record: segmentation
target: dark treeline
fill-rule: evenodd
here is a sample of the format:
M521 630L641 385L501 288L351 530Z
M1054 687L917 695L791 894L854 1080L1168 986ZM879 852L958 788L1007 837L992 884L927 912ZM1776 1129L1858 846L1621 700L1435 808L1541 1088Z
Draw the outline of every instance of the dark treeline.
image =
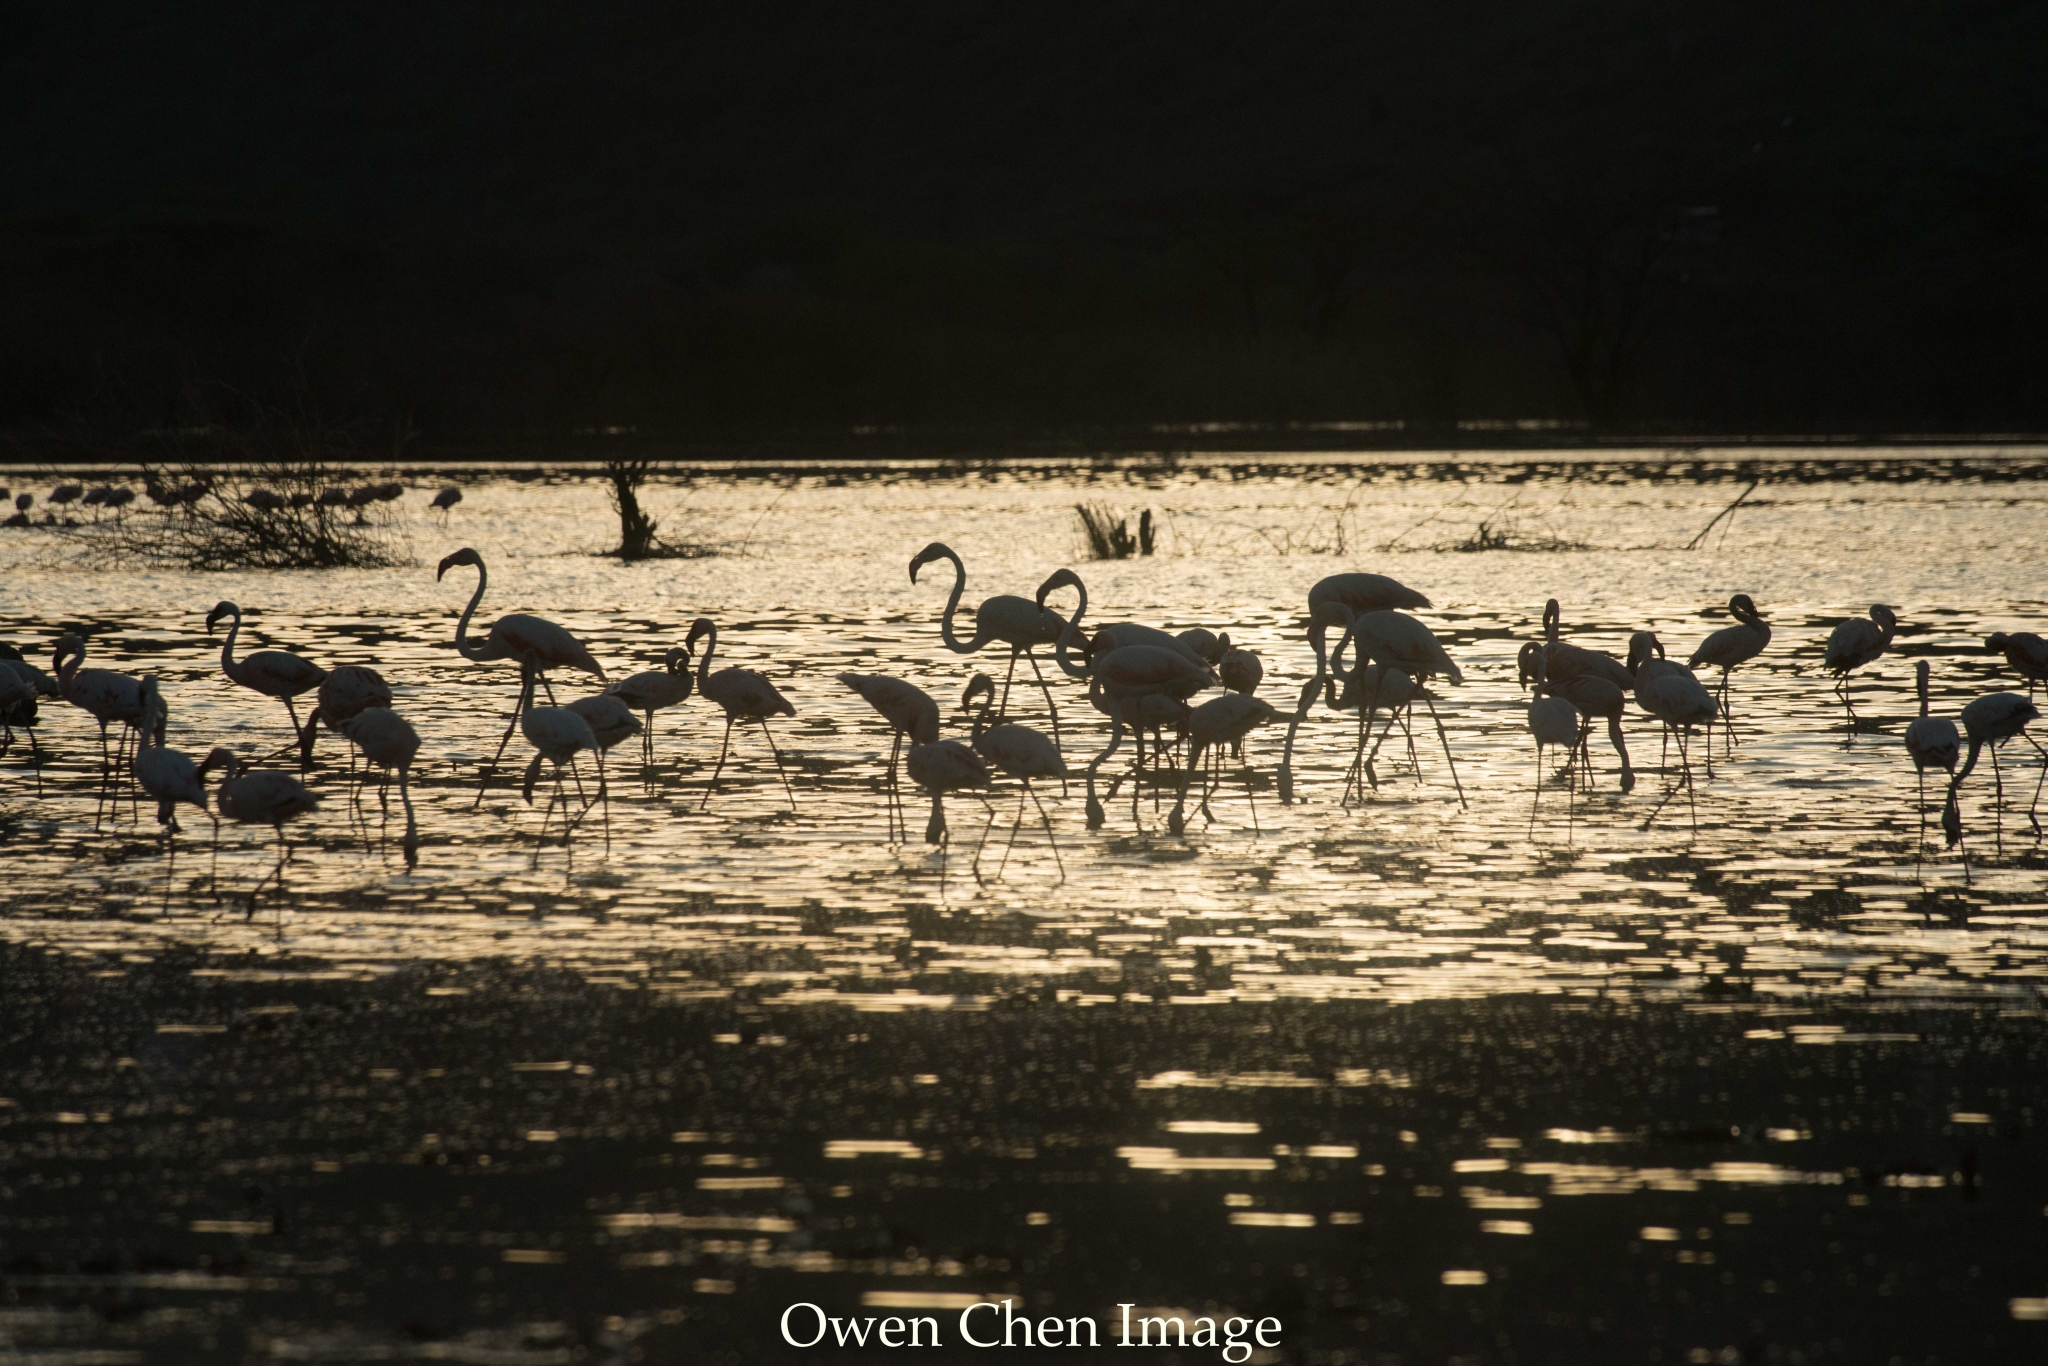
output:
M1171 6L1126 3L286 5L18 4L0 22L0 427L19 434L135 431L224 420L254 404L402 425L435 441L564 450L593 429L693 435L958 425L1040 431L1083 424L1548 418L1619 431L1915 432L2048 430L2048 383L2035 337L2048 295L2048 10L2022 4L1452 0L1351 5Z

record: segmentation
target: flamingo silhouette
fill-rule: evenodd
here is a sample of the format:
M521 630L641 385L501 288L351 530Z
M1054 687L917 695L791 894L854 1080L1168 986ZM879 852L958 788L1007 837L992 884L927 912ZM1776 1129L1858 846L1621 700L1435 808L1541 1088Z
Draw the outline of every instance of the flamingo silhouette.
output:
M2048 640L2033 632L1996 632L1987 638L1985 648L1990 652L2002 654L2009 665L2027 681L2030 700L2037 683L2048 682Z
M923 688L894 677L846 672L836 675L839 682L857 694L889 723L892 733L892 748L886 780L886 790L891 839L895 837L901 806L898 772L900 752L906 737L912 745L934 743L939 737L939 706ZM907 839L907 818L902 830Z
M82 668L87 653L84 638L69 633L54 642L52 668L61 697L91 715L98 724L102 757L99 796L96 806L95 828L99 826L102 810L126 756L128 740L139 731L149 714L141 681L118 671ZM117 721L124 726L112 757L107 750L107 725Z
M1879 658L1890 646L1898 625L1894 608L1881 604L1871 606L1868 618L1853 618L1838 624L1831 633L1824 650L1824 669L1836 677L1835 691L1845 707L1851 729L1857 725L1857 718L1846 687L1849 674Z
M1738 624L1713 632L1697 647L1688 661L1688 667L1696 669L1703 664L1722 670L1718 693L1718 713L1724 725L1724 748L1733 749L1735 728L1728 702L1729 677L1733 669L1761 654L1771 639L1771 628L1748 595L1737 593L1730 598L1728 607Z
M366 769L372 765L385 771L380 786L380 807L388 819L388 786L390 773L396 772L406 824L402 847L408 867L416 862L418 846L417 820L409 792L409 773L422 742L415 728L388 705L364 707L341 721L335 728L364 755Z
M315 706L310 710L300 740L302 766L310 761L320 723L339 732L341 723L370 708L390 708L393 698L391 688L375 668L358 665L341 665L329 671L318 687ZM351 766L355 755L350 751Z
M973 674L962 695L961 708L970 710L977 695L984 699L973 723L970 746L997 770L1020 780L1021 794L1006 846L995 876L1000 878L1019 831L1027 799L1036 805L1063 882L1065 873L1049 816L1032 786L1032 778L1059 777L1064 784L1068 772L1057 744L1038 730L1015 724L989 724L989 711L995 695L994 681L985 672ZM982 849L978 845L974 863L977 876ZM990 827L995 818L991 809ZM981 844L986 844L987 828Z
M1216 772L1213 777L1205 770L1203 792L1199 807L1206 821L1213 821L1209 799L1221 784L1220 757L1224 748L1239 746L1254 727L1279 721L1282 713L1263 700L1249 694L1231 691L1193 707L1188 718L1189 751L1188 762L1183 766L1176 803L1169 817L1169 828L1176 834L1185 833L1185 802L1195 770L1208 758ZM1247 765L1244 776L1255 834L1259 832L1251 771Z
M697 692L725 712L726 723L719 761L699 807L703 809L718 787L729 748L732 726L739 721L758 722L770 745L791 806L795 810L794 795L781 756L767 722L776 715L795 716L795 708L763 674L734 666L712 673L711 666L717 643L718 626L707 617L697 617L686 638L686 649L693 649L699 637L708 638L697 670Z
M1919 819L1919 829L1916 841L1916 870L1920 867L1926 836L1925 773L1931 767L1953 774L1960 754L1960 737L1955 721L1929 715L1931 665L1924 658L1915 664L1919 716L1906 728L1903 743L1916 769L1916 809ZM1955 832L1960 840L1959 824Z
M1056 644L1065 623L1043 607L1043 595L1036 601L1012 595L999 595L984 600L975 610L975 635L964 642L958 637L953 622L967 582L964 564L959 555L943 543L932 542L911 559L908 572L913 585L923 565L942 558L951 561L955 571L955 581L941 620L941 635L946 647L957 653L974 654L994 640L1010 646L1010 662L997 714L1007 715L1007 701L1018 657L1027 657L1049 708L1056 744L1059 739L1059 719L1056 705L1034 653L1035 646Z
M693 684L689 652L681 648L670 648L665 654L663 668L635 673L609 686L606 691L646 717L642 738L644 763L653 764L654 712L679 705L692 694Z
M586 750L596 753L600 749L596 736L583 717L567 706L527 706L521 718L523 735L537 752L525 771L522 788L523 799L530 807L541 764L545 761L553 764L554 785L535 847L533 864L537 867L548 824L557 805L563 809L565 854L570 848L574 826L589 809L589 802L573 821L568 814L568 803L562 782L562 768L565 763L573 765L576 754Z
M223 672L232 682L263 695L281 700L287 707L294 737L300 741L303 752L309 749L303 738L293 699L319 686L327 676L326 671L295 654L277 650L259 650L236 660L233 652L242 624L242 611L234 602L225 600L216 604L206 617L207 632L212 635L220 618L232 617L232 624L222 647L221 666Z
M463 548L442 559L437 569L437 581L455 566L474 566L478 571L477 587L457 624L454 647L465 658L478 663L509 659L520 664L521 689L510 720L491 763L484 770L473 807L479 804L484 790L524 712L532 705L536 681L546 689L552 705L554 696L546 671L554 667L570 667L592 674L606 682L604 670L572 634L553 622L528 614L509 614L494 621L484 640L473 644L468 634L468 624L486 590L489 576L482 557L472 548Z

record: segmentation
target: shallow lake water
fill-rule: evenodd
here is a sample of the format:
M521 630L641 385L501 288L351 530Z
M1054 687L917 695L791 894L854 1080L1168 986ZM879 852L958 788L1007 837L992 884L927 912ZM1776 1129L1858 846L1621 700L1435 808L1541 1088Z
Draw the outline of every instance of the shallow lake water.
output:
M724 467L657 479L644 496L664 535L717 553L627 566L594 555L618 529L590 470L414 471L398 532L416 564L375 572L193 574L89 565L54 532L0 531L0 636L46 667L54 636L87 634L91 664L159 677L175 747L270 754L288 739L284 707L229 683L203 619L220 598L244 608L241 644L378 667L425 741L413 780L423 847L409 869L373 797L353 815L342 742L323 736L281 891L247 896L277 861L268 829L228 829L212 872L205 822L187 811L174 862L126 803L96 828L97 732L82 711L46 703L41 796L18 743L0 762L0 1364L236 1360L552 1362L824 1359L777 1336L782 1309L934 1316L948 1361L988 1359L959 1339L961 1305L1008 1295L1032 1315L1115 1321L1120 1304L1282 1321L1261 1362L2036 1361L2048 1352L2048 1178L2039 1159L2048 860L2026 814L2042 765L2023 740L2005 749L2002 815L1987 760L1964 789L1970 870L1934 829L1918 861L1914 771L1901 745L1917 658L1932 661L1936 714L2020 683L1982 639L2048 622L2048 458L2037 450L1489 457L1247 457L964 465ZM999 779L992 813L956 797L947 851L890 838L881 783L889 734L837 672L893 673L929 688L962 738L961 687L1007 654L953 655L938 638L951 566L905 567L933 539L965 558L967 606L1073 566L1089 585L1089 620L1225 630L1264 660L1263 696L1289 710L1313 663L1302 633L1307 588L1326 573L1369 568L1416 587L1466 683L1437 689L1457 784L1426 716L1384 749L1363 802L1341 800L1355 723L1318 708L1301 727L1290 806L1273 785L1285 726L1256 730L1209 807L1172 835L1170 792L1124 788L1089 832L1079 782L1042 786L1059 851L1029 821L995 876L1018 794ZM720 792L703 804L723 725L702 697L659 715L651 768L627 744L609 763L609 834L594 811L566 849L516 790L524 740L472 806L518 687L512 666L467 663L450 645L475 572L433 565L466 544L490 566L477 623L531 610L571 628L613 676L655 666L700 614L719 623L716 664L761 669L797 708L774 727L796 791L793 813L760 732L738 732ZM1631 630L1654 629L1676 658L1723 624L1731 592L1754 597L1775 635L1730 685L1737 737L1645 828L1678 769L1631 706L1632 795L1596 729L1591 790L1537 777L1514 656L1556 596L1571 640L1624 654ZM1900 614L1893 650L1852 680L1853 728L1819 665L1828 630L1880 601ZM1074 512L1082 500L1157 519L1156 555L1087 562ZM1078 772L1108 728L1047 661L1069 763ZM423 503L453 477L465 495L444 526ZM1019 684L1013 718L1044 726L1043 697ZM1694 549L1685 549L1757 477L1757 488ZM1469 550L1479 527L1519 548Z

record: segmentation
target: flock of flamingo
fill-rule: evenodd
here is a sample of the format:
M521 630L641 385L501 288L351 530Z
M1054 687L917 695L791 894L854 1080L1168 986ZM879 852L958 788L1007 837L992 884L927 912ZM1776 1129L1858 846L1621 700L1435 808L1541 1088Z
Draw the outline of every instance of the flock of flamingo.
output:
M909 561L911 583L933 561L949 561L955 578L938 629L945 648L961 655L1007 646L1010 665L1000 692L989 674L973 673L960 701L973 720L966 740L941 737L941 706L926 690L898 677L842 672L837 680L869 703L893 735L885 785L892 836L909 837L898 772L930 798L925 841L946 844L945 795L990 789L996 773L1017 781L1018 799L1004 862L1033 806L1064 877L1052 823L1033 781L1068 780L1057 706L1036 651L1047 648L1059 673L1085 684L1088 702L1110 721L1109 741L1085 767L1087 827L1098 830L1106 818L1096 779L1131 734L1133 818L1142 786L1177 790L1168 825L1179 835L1197 777L1203 816L1224 779L1224 760L1260 725L1287 723L1276 787L1282 804L1293 803L1296 736L1315 708L1354 713L1354 752L1341 801L1378 787L1377 756L1397 731L1419 775L1414 708L1421 703L1434 725L1459 802L1466 800L1433 689L1465 680L1433 632L1407 611L1432 608L1429 598L1382 574L1328 575L1308 591L1306 637L1315 665L1289 712L1255 695L1265 673L1260 657L1203 628L1176 633L1131 622L1085 627L1087 586L1070 568L1054 571L1031 597L995 595L975 608L973 635L962 639L955 625L968 577L959 554L935 541ZM604 755L635 735L652 764L655 715L699 694L725 714L720 753L699 808L719 789L737 726L760 726L793 811L797 797L769 722L796 709L763 673L714 665L719 629L701 616L658 668L612 682L592 653L561 625L524 612L501 616L479 637L469 628L489 585L484 560L465 548L439 562L437 580L458 567L477 570L476 586L455 628L454 647L467 661L516 663L520 688L503 736L477 787L479 803L517 729L533 750L521 788L529 805L545 764L553 780L534 857L559 809L565 848L585 815L602 803L610 835ZM1523 644L1517 662L1538 769L1531 828L1545 778L1545 750L1562 748L1572 801L1592 773L1591 735L1600 720L1618 759L1621 793L1636 786L1623 726L1631 698L1679 752L1679 771L1645 821L1646 830L1681 789L1697 823L1692 747L1703 730L1710 777L1713 726L1734 746L1730 675L1769 647L1773 629L1747 594L1729 600L1734 624L1709 634L1681 666L1648 630L1633 634L1626 660L1563 639L1559 603L1545 605L1543 638ZM258 767L222 746L196 761L165 744L169 709L155 678L85 667L86 641L70 633L54 641L50 675L0 645L0 755L25 730L41 795L38 700L57 697L99 724L101 808L126 782L157 803L157 820L173 846L180 804L219 821L272 827L280 853L272 875L281 880L291 852L284 827L315 809L321 796L284 768ZM365 763L352 803L375 771L387 813L389 779L395 775L405 816L404 857L413 863L420 840L408 782L421 741L376 669L349 664L325 671L295 653L267 649L236 656L242 610L224 600L206 615L209 634L228 622L219 662L228 681L284 704L303 774L323 728L340 734ZM1961 844L1960 786L1990 749L2000 812L2004 800L1999 748L2017 736L2048 760L2026 727L2040 716L2031 692L2048 677L2048 640L2023 632L1993 634L1985 644L2027 682L2028 695L2001 691L1972 700L1954 721L1929 715L1929 663L1916 663L1919 711L1903 738L1920 789L1918 859L1926 838L1925 777L1930 768L1949 775L1941 820L1949 845ZM1893 609L1880 604L1831 632L1823 664L1854 727L1847 678L1888 651L1899 623ZM1052 734L1007 719L1018 661L1029 663ZM549 674L561 668L594 675L604 690L558 706ZM588 751L596 762L597 795L584 794L577 758ZM1071 589L1071 616L1047 607L1049 596ZM1241 770L1256 827L1256 792L1248 765ZM2041 778L2027 816L2037 834ZM296 701L310 694L314 703L302 722ZM1720 671L1711 688L1698 669ZM568 797L564 768L580 794Z

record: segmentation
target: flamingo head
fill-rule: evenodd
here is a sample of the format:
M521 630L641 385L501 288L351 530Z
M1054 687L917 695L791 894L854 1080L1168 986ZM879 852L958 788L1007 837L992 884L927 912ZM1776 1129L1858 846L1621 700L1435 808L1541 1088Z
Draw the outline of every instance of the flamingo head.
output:
M241 609L233 602L224 600L217 603L206 617L206 626L209 634L213 633L218 622L224 617L233 616L238 623L241 616Z
M1985 642L1985 648L1987 652L1996 653L2003 653L2009 646L2011 637L2006 632L1997 632L1989 636Z
M664 670L672 675L688 676L691 650L681 647L672 647L666 653L664 659Z
M1525 687L1542 681L1544 674L1543 647L1534 642L1528 642L1523 645L1518 655L1519 684Z
M157 677L153 673L142 678L143 702L143 729L155 733L158 745L162 743L168 717L168 708L161 696Z
M459 566L472 566L482 568L483 562L477 551L472 548L465 547L443 558L437 568L437 582L451 568Z
M1334 599L1326 599L1313 608L1311 630L1319 630L1330 627L1347 628L1353 624L1356 614L1346 604Z
M53 647L52 672L63 674L63 664L66 658L72 655L83 657L86 647L84 638L76 634L66 634L55 641Z
M1654 633L1646 631L1637 631L1631 636L1627 667L1629 672L1636 673L1644 663L1652 659L1663 659L1665 650Z
M912 583L916 582L920 568L934 560L950 557L953 553L945 544L936 541L929 544L909 561L909 576Z
M1036 602L1042 608L1047 597L1050 593L1062 587L1082 588L1082 583L1078 575L1068 568L1062 568L1055 571L1041 584L1036 593Z
M1551 598L1546 601L1543 616L1543 624L1547 633L1561 625L1561 609L1559 601L1555 598Z
M1870 618L1885 630L1895 630L1898 624L1895 610L1890 606L1882 604L1874 604L1870 610Z
M1762 618L1753 600L1749 595L1739 593L1732 596L1729 602L1729 608L1732 614L1739 618Z
M224 782L233 779L240 771L243 765L239 756L233 751L224 747L215 747L208 753L199 770L202 777L212 771L219 770Z
M993 701L995 694L995 686L991 677L983 672L975 672L969 680L962 695L961 706L962 710L971 710L974 698L984 693Z
M716 628L715 623L707 617L699 617L693 622L687 635L684 648L686 655L693 653L695 643L706 634L715 634Z

